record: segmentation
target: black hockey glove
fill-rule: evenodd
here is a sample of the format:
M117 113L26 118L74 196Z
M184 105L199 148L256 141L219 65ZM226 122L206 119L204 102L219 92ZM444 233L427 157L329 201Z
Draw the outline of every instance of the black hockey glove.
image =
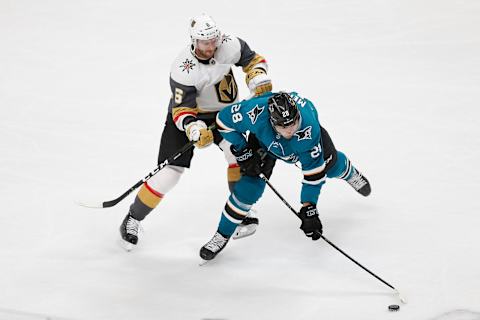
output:
M322 234L322 225L320 221L317 209L315 205L310 204L310 205L302 207L300 210L299 216L302 221L300 229L303 230L306 236L312 238L312 240L318 240Z
M241 174L254 177L259 175L262 171L263 159L266 154L258 151L262 149L254 151L251 147L247 147L240 151L236 151L232 144L231 151L236 158L237 163L240 167Z

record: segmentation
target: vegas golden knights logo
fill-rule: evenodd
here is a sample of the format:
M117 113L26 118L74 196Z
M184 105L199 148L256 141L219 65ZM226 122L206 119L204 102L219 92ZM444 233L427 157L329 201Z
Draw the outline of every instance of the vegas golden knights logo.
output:
M233 75L232 70L219 82L215 85L217 97L220 103L232 103L236 100L238 93L238 87Z

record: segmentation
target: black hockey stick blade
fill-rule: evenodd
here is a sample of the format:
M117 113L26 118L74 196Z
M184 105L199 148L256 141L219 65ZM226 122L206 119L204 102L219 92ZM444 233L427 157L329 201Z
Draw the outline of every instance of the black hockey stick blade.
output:
M144 183L144 180L140 180L133 186L128 190L127 191L117 198L112 200L101 202L77 202L78 205L88 208L107 208L115 206L117 204L125 198L132 192Z
M77 202L78 205L89 208L106 208L113 207L127 197L131 193L152 177L166 166L184 154L188 150L194 146L195 142L191 141L184 146L175 154L162 162L157 167L141 180L134 185L118 197L112 200L101 202Z

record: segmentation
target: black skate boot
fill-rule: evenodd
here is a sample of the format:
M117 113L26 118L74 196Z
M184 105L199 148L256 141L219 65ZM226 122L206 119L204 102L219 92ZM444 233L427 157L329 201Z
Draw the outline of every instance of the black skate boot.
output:
M224 248L230 239L223 236L218 232L216 232L212 239L203 246L200 250L200 257L204 260L208 261L214 259L218 253L220 253Z
M371 187L369 182L366 177L365 177L355 168L353 168L353 172L351 176L348 180L346 180L357 192L366 197L367 196L371 193Z
M140 221L133 218L129 212L123 221L120 227L120 231L121 237L123 241L121 243L125 250L129 251L133 249L138 242L138 233L140 225Z

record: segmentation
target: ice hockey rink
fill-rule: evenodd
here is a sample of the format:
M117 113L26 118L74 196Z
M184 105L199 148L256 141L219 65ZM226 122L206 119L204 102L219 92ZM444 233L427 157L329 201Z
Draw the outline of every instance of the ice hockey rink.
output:
M395 0L245 1L232 3L220 1L184 1L180 2L107 0L60 1L0 0L0 202L0 320L172 319L191 320L336 319L480 320L480 206L479 202L480 164L480 2L475 0ZM78 206L75 201L104 201L116 198L155 167L159 143L169 99L169 69L174 57L189 43L188 18L202 12L210 13L225 32L237 35L268 60L275 90L295 90L317 104L322 125L329 130L334 142L372 182L372 196L363 199L344 182L330 179L324 187L318 204L326 238L401 291L409 303L401 305L388 287L365 272L323 241L311 242L299 229L300 222L268 188L256 207L261 224L255 236L232 241L213 262L199 268L199 249L214 233L228 193L224 156L215 146L197 151L191 169L144 223L138 248L129 254L118 247L119 227L135 194L109 209L89 209ZM278 162L270 182L296 208L300 206L301 170ZM249 95L240 69L235 70L242 98ZM399 313L386 310L390 304L400 304Z

